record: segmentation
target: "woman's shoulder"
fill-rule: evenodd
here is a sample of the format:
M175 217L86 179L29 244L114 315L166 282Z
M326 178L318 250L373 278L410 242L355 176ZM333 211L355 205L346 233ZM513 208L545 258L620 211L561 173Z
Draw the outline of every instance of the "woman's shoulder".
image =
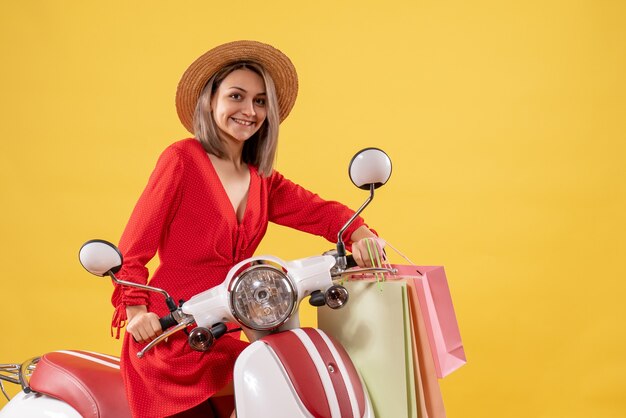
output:
M295 188L300 188L301 186L286 177L278 171L274 169L270 175L270 176L264 178L265 183L266 183L270 190L274 190L285 189L292 190Z
M202 146L199 141L194 138L187 138L175 142L166 147L162 153L162 157L173 157L183 159L188 159L200 156L204 157L205 152Z
M187 138L175 142L169 145L165 150L175 150L179 152L192 153L196 153L199 151L203 154L204 150L202 146L198 140L194 138Z

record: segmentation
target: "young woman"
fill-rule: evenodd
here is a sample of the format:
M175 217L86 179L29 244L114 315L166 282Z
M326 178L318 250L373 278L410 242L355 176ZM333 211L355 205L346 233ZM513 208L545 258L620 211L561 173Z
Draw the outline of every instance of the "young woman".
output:
M177 300L189 298L222 282L231 266L253 254L264 235L269 221L325 237L332 243L344 224L354 212L337 202L327 201L286 179L273 168L280 124L287 116L296 100L298 83L295 68L287 56L269 45L252 41L238 41L219 46L202 55L187 69L178 85L176 100L179 119L195 137L176 142L163 152L132 214L119 245L125 261L118 278L146 284L148 277L147 263L158 252L160 263L151 280L151 285L165 289ZM140 418L175 416L210 416L216 402L209 399L219 392L230 392L234 361L247 344L229 334L219 340L209 352L197 352L188 347L184 333L177 333L140 360L134 354L162 332L157 318L167 313L161 295L117 286L111 299L116 309L113 321L118 337L120 328L127 325L122 354L122 370L133 415ZM358 219L345 233L344 239L352 248L357 264L370 266L365 238L383 243L365 225L362 219Z

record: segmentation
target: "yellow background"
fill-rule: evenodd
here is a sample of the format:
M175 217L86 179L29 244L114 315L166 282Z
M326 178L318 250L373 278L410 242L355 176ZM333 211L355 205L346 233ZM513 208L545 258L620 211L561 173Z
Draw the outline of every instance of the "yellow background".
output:
M1 335L0 362L15 362L54 349L76 348L116 353L120 343L109 336L111 285L82 271L76 254L83 241L98 237L116 242L160 152L170 143L187 135L176 117L173 102L176 83L188 64L209 47L235 39L258 39L275 45L290 56L300 73L300 97L291 115L283 125L277 166L286 176L324 196L358 208L365 196L348 181L346 166L353 153L366 145L387 149L394 163L393 177L364 216L386 238L420 264L445 265L469 361L467 365L441 382L449 417L626 417L625 246L626 172L626 3L620 0L548 1L268 1L264 2L168 1L2 1L0 7L0 197ZM259 252L273 253L287 259L320 253L331 246L321 239L273 227Z

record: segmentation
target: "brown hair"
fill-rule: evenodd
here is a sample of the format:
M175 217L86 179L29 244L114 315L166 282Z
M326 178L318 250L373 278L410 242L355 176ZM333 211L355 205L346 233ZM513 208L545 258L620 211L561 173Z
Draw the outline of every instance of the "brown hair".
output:
M219 135L219 129L212 115L210 107L211 98L223 80L232 72L239 69L248 69L260 75L264 79L266 94L266 119L261 127L252 137L245 141L242 154L243 162L255 166L261 175L267 177L272 173L276 153L280 120L278 110L278 102L274 83L271 77L259 64L251 62L238 62L228 65L216 72L208 81L198 99L193 116L193 124L195 136L199 140L206 152L222 158L226 155L223 142Z

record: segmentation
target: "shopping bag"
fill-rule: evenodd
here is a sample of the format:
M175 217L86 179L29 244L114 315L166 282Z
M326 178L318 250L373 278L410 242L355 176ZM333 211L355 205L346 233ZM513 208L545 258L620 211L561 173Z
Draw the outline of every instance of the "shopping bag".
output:
M466 358L447 280L443 266L419 266L393 265L398 271L397 276L386 276L392 278L401 278L407 281L410 289L414 289L424 321L434 361L437 377L442 378L454 371L466 363Z
M418 298L413 280L406 280L411 318L412 333L414 341L413 345L414 369L417 365L416 375L419 376L418 393L418 407L421 413L419 418L446 418L445 409L432 354L424 320L422 316Z
M411 317L406 284L402 281L378 283L374 281L365 280L344 283L350 294L350 299L347 305L338 311L323 307L318 310L318 326L341 343L347 351L360 373L369 393L375 415L382 418L391 417L426 418L419 407L420 371L419 364L415 365L413 345L415 340L412 332Z

